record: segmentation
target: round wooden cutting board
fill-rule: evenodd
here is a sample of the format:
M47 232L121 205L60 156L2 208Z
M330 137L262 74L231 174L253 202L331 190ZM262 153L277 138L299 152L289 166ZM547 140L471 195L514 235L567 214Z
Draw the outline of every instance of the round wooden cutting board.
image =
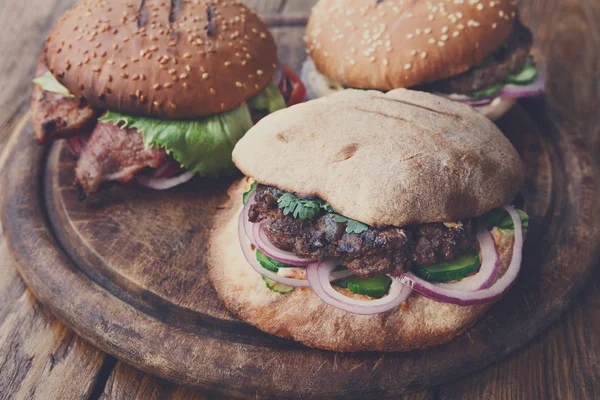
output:
M543 99L516 107L498 123L520 152L526 164L527 178L522 193L531 221L521 274L514 288L465 334L439 347L408 353L357 353L343 354L317 350L266 334L236 319L221 305L208 280L205 257L208 238L217 213L231 204L226 192L233 181L196 180L169 192L157 192L114 185L81 202L73 185L74 161L60 142L47 149L35 145L30 127L21 132L1 186L5 190L2 223L17 268L37 298L74 331L97 347L134 366L158 376L232 396L328 397L345 395L349 397L392 396L465 375L502 358L543 330L563 311L584 284L596 260L600 209L597 197L598 181L594 163L579 135L549 118ZM301 28L278 29L282 58L298 70L303 54Z

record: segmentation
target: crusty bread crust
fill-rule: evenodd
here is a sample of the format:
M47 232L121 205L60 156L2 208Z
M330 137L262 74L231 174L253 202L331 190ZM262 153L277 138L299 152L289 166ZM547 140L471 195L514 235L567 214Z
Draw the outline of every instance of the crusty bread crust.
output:
M495 125L470 107L428 93L397 89L384 94L376 91L349 90L280 111L264 118L238 142L233 152L233 161L242 172L260 182L305 196L317 196L327 201L340 214L374 226L400 226L430 222L453 221L480 215L513 200L520 188L523 178L523 166L518 154L509 141Z
M261 91L272 80L276 67L276 45L266 25L257 15L240 3L231 1L186 1L178 2L151 0L133 2L118 0L84 0L63 15L54 27L46 41L48 66L57 79L77 96L83 96L95 109L107 109L129 115L174 119L193 119L222 112L238 106Z
M511 0L443 2L418 1L332 0L320 0L313 9L308 23L306 38L308 51L322 73L347 87L384 90L418 85L439 80L462 73L482 61L506 41L511 34L517 13L516 2Z
M301 342L308 346L343 352L366 351L408 351L434 346L449 341L469 328L486 309L489 305L464 307L436 302L413 292L404 305L386 313L373 315L358 315L345 312L324 303L309 288L297 289L290 293L283 295L270 291L261 278L247 263L241 251L237 229L238 217L242 206L241 199L246 186L244 178L232 186L229 194L232 201L229 207L221 211L217 218L216 227L211 236L208 254L209 276L218 296L225 306L240 318L266 332ZM501 259L500 276L504 274L511 260L513 237L512 232L495 230L494 235Z

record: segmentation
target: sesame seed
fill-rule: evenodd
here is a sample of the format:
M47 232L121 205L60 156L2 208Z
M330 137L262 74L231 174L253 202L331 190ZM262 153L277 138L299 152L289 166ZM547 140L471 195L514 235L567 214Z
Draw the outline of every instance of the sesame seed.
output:
M438 41L437 43L439 47L444 47L445 45L446 44L442 41Z
M442 41L447 41L449 37L447 36L449 35L442 35L441 38Z
M404 69L407 70L408 70L413 66L409 63L408 63L404 65Z
M206 72L205 71L202 75L202 79L206 80L209 79L209 74Z
M482 3L479 3L479 5L478 3L476 7L478 11L479 9L480 11L483 10L484 7Z
M426 52L422 52L420 55L422 59L425 59L427 57L427 53Z
M189 86L187 82L184 82L182 85L184 89L188 89Z
M415 56L417 53L418 52L414 49L412 50L411 50L410 54L411 56Z
M433 38L431 38L427 41L431 44L435 44L436 42L437 41Z
M213 95L217 94L216 93L216 90L215 89L211 87L209 90L209 92Z
M454 31L452 34L453 37L455 37L459 36L460 32L458 31Z
M176 105L172 103L169 104L170 108L175 109L176 107Z
M153 89L156 90L160 90L161 86L157 83L153 85Z
M114 44L113 45L113 49L117 50L119 47L120 46L116 43Z
M411 33L408 33L406 36L407 39L410 39L414 37L415 36Z
M225 67L229 67L231 64L231 62L229 61L225 61L224 64Z
M172 87L172 83L168 82L164 84L163 87L167 89Z
M495 22L491 24L492 28L492 29L496 29L497 27L497 23Z
M121 73L120 76L125 79L127 79L129 76L129 74L127 73Z
M160 107L160 103L157 101L155 101L154 100L153 105L158 108Z
M386 57L384 60L383 58L383 64L384 66L388 66L389 65L389 61Z
M424 31L425 34L430 34L432 32L431 28L427 27L429 28L425 28Z
M257 75L262 76L264 72L263 71L259 69L259 71L258 69L257 72L256 71Z
M237 81L235 82L237 83L235 83L237 87L241 87L239 88L243 87L243 84L241 82Z
M183 57L186 58L186 59L191 57L191 54L188 52L187 52L183 54Z
M138 74L134 74L132 77L132 80L136 81L140 79L138 78L140 78Z
M443 33L447 33L449 29L448 26L444 26L441 28L441 32Z

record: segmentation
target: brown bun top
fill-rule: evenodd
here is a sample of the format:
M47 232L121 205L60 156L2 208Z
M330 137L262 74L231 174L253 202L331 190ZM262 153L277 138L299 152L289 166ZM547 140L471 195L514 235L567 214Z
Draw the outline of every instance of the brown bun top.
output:
M334 210L347 217L375 226L400 226L433 222L455 221L477 216L513 201L523 181L523 166L518 154L509 141L493 123L470 107L424 92L396 89L385 94L375 91L350 90L281 110L264 118L239 141L233 151L233 161L242 172L259 182L304 196L316 196L328 201Z
M516 0L469 0L436 2L424 1L373 0L320 0L314 7L308 24L306 36L308 51L321 73L349 87L384 90L418 85L439 80L462 73L485 59L508 39L512 31L517 12Z
M249 9L235 1L182 0L178 1L150 0L85 0L64 14L50 33L46 45L48 67L61 83L77 96L85 97L94 108L103 108L129 115L171 119L193 119L222 112L236 107L257 94L272 80L276 67L276 45L265 23Z

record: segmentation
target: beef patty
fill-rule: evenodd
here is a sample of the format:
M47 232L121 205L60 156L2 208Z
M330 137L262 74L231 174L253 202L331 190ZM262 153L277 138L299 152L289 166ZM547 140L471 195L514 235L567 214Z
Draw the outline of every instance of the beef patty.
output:
M410 268L413 263L429 264L452 260L468 250L477 248L474 226L470 219L459 222L455 227L450 228L442 223L431 223L411 226L379 228L373 227L359 234L345 232L346 224L336 222L331 214L325 213L314 219L301 220L284 215L277 202L280 192L274 187L259 185L256 190L255 204L250 207L248 218L252 222L262 222L267 237L280 249L292 252L301 257L319 260L338 258L356 275L367 277L379 274L388 274L399 276Z
M530 30L523 25L517 19L512 33L507 42L497 50L484 62L459 75L452 77L427 85L426 90L436 92L464 94L485 89L497 84L504 82L510 74L518 73L522 70L530 53L533 42L533 36Z
M75 170L76 176L76 181L84 192L88 195L97 191L102 183L109 181L117 181L123 183L131 181L137 173L146 168L158 168L167 158L166 152L160 148L145 145L142 134L134 129L124 129L109 122L98 122L88 141L83 148Z
M60 94L45 91L37 85L34 85L32 97L33 125L36 138L40 143L45 143L54 139L89 134L93 128L96 121L96 113L83 99L71 97ZM36 73L36 78L49 71L45 61L45 54L41 55Z

